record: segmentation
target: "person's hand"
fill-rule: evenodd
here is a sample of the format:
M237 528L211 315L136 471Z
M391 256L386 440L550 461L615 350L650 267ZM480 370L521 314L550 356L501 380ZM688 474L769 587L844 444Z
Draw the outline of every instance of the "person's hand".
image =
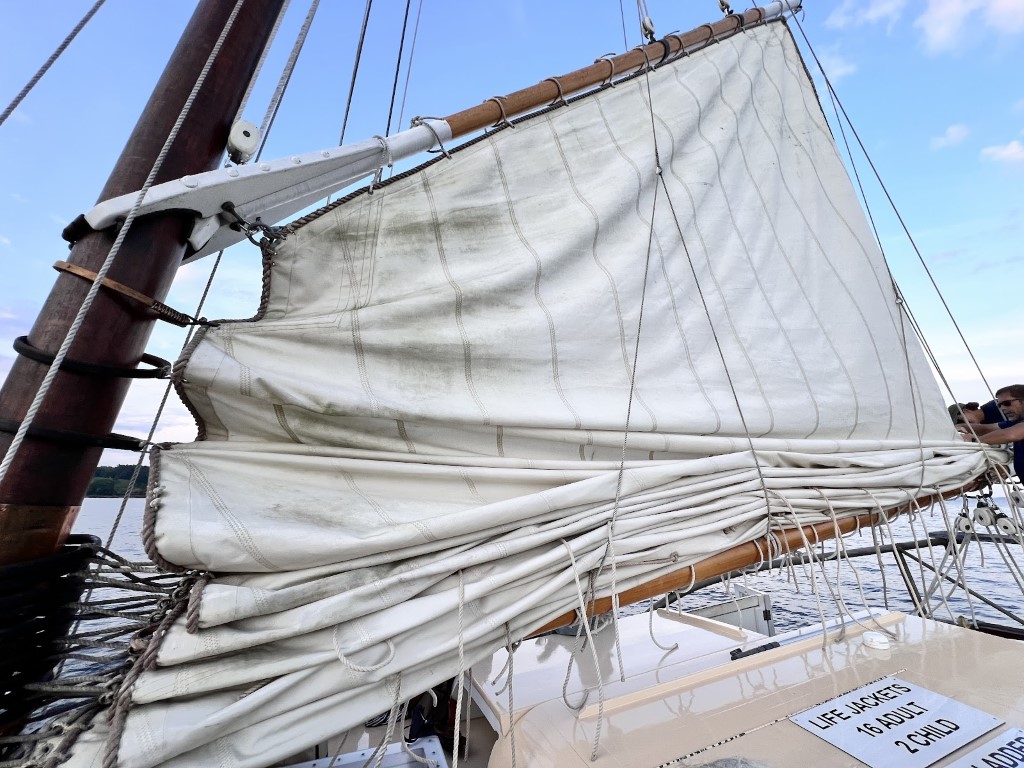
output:
M977 437L967 425L958 425L956 428L964 441L971 442L977 442Z

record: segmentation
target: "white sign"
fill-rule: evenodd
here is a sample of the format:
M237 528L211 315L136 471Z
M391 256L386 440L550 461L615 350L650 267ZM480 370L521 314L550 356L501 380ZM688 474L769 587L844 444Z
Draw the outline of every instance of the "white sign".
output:
M948 768L1016 768L1024 765L1024 730L1018 729L1011 729L986 742L977 749L949 764Z
M788 719L873 768L924 768L1000 725L1002 720L937 693L897 678L887 678L854 690Z

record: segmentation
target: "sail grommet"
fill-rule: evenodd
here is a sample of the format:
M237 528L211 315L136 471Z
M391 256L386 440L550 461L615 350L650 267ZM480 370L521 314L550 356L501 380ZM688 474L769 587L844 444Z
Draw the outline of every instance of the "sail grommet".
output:
M60 366L61 370L66 372L105 377L132 378L152 378L165 379L169 377L172 365L169 361L149 354L143 354L139 362L153 367L146 368L125 367L86 362L65 358ZM30 343L26 335L15 338L13 345L14 350L21 356L46 365L53 364L55 356L37 348Z

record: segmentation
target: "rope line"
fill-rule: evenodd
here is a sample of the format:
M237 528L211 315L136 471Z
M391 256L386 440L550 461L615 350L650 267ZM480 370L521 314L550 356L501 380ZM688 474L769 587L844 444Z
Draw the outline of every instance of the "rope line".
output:
M297 35L288 59L283 68L274 92L270 100L262 122L260 126L260 145L254 159L258 161L261 157L278 112L281 102L290 82L296 64L305 42L311 25L319 6L319 0L312 0L311 6Z
M0 116L0 125L2 125L55 62L82 29L91 19L106 0L97 0L73 29L35 74L10 103Z
M143 200L154 181L217 56L245 0L237 1L201 72L142 187L137 194L130 210L115 240L73 321L64 340L44 378L17 431L0 466L0 484L5 477L32 424L98 293L100 288L137 216Z
M834 97L842 114L889 204L911 246L959 336L987 391L992 395L992 388L984 374L978 361L960 326L957 322L945 297L938 285L919 248L881 177L874 163L837 94L803 28L798 17L794 13L792 17L795 21L803 39L823 78L827 88Z
M366 33L373 0L367 0L358 43L345 110L341 132L338 143L339 145L343 145L351 108L363 48L365 41Z

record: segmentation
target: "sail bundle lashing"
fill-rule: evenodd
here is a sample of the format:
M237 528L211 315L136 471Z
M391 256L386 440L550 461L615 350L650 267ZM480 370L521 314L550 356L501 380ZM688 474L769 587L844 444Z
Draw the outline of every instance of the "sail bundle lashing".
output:
M259 319L209 327L191 350L180 388L201 421L202 441L161 450L151 476L149 553L160 563L216 575L166 635L153 669L138 676L117 753L119 766L214 765L227 753L237 767L269 765L394 705L588 600L687 568L732 546L807 524L837 523L961 487L986 469L985 451L958 439L840 159L787 25L775 21L496 131L413 172L330 208L292 228L274 253ZM98 765L108 733L101 722L77 746L71 765Z

